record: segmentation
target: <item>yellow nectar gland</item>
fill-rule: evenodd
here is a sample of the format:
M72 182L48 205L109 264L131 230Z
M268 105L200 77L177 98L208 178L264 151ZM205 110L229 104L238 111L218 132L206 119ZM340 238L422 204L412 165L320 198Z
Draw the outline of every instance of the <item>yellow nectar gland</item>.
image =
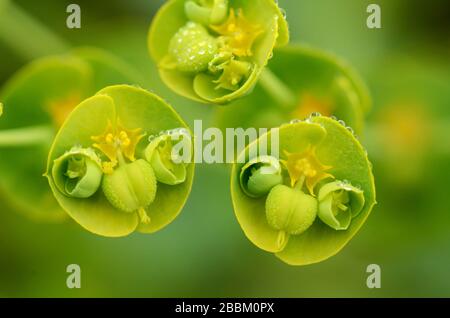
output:
M239 9L236 17L235 10L231 9L228 19L225 23L219 26L210 26L212 30L225 37L226 43L230 48L233 54L240 57L252 56L252 46L259 35L263 33L263 28L250 22L244 17L242 9Z
M94 142L95 142L93 146L101 151L109 158L110 162L103 163L103 171L108 174L112 173L114 168L124 157L131 161L135 161L135 155L136 147L139 142L146 134L141 134L142 129L139 128L131 130L124 128L119 122L118 127L114 128L111 123L108 123L105 133L101 135L91 137Z
M287 160L280 160L286 167L288 171L291 181L291 186L294 187L299 180L304 179L307 187L311 195L314 195L314 187L322 180L329 178L335 178L330 174L325 172L333 167L321 164L317 157L315 153L315 147L309 146L305 152L301 153L296 153L292 154L285 151L285 155L287 156Z

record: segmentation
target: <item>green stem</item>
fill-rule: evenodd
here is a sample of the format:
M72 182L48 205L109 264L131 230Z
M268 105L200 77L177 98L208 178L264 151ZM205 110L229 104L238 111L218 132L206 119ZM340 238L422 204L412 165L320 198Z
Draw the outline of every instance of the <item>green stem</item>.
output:
M297 182L294 187L294 189L298 190L302 190L306 177L304 175L302 176L301 176L299 180Z
M283 110L289 110L294 109L297 103L298 99L295 93L279 78L271 71L266 67L262 72L260 76L259 83L264 89L273 99L277 101L279 106L283 108Z
M0 40L16 51L21 56L26 59L33 59L47 55L54 54L63 53L67 51L69 46L65 41L61 39L39 21L30 16L19 7L9 0L0 0Z
M50 143L54 135L54 129L49 126L34 126L32 127L21 128L6 130L0 130L0 148L9 147L18 147L36 145L40 145Z

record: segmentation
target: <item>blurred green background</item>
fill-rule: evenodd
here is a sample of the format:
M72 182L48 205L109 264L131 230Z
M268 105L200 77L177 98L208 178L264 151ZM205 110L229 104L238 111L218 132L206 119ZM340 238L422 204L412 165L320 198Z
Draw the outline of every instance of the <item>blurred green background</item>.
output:
M370 88L374 104L362 139L373 162L379 203L358 235L336 256L324 262L304 267L291 267L252 245L245 237L234 216L229 191L229 172L227 167L198 165L192 193L182 213L170 226L153 235L134 234L122 239L106 239L89 233L70 220L61 224L42 224L31 221L6 204L0 193L0 296L9 297L450 297L450 204L448 183L450 179L450 24L448 1L394 0L338 0L305 1L280 0L280 6L286 10L293 42L310 44L345 58L358 70ZM146 39L149 23L163 0L99 1L78 0L82 13L82 29L66 29L66 6L74 1L34 1L16 0L14 4L47 29L55 43L51 45L19 23L0 23L0 85L22 66L35 58L48 54L62 53L71 47L89 45L109 50L140 69L146 78L146 87L165 97L191 125L196 118L211 124L215 107L196 104L176 96L163 85L147 52ZM366 9L369 3L379 3L382 9L382 29L367 29L366 24ZM382 272L382 289L367 289L366 284L366 267L371 263L380 264ZM66 266L73 263L80 264L82 273L82 289L67 289L66 284Z

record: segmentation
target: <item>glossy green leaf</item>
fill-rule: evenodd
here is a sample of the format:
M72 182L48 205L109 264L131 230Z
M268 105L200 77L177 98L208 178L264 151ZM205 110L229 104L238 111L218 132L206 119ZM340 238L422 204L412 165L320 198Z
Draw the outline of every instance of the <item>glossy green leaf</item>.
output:
M286 160L286 154L301 153L313 147L318 160L327 168L327 172L338 180L346 180L355 187L360 188L364 195L363 208L352 220L347 230L338 231L326 225L317 217L314 222L304 233L284 237L282 233L274 227L274 222L267 222L265 205L267 198L250 198L242 189L239 182L239 173L244 164L235 164L232 171L231 190L235 214L245 234L255 245L264 250L275 253L278 258L291 265L304 265L322 261L338 253L356 233L368 217L375 203L375 189L371 166L365 151L353 134L345 127L333 119L319 116L303 122L282 125L279 132L280 136L280 155L282 160ZM280 208L285 204L285 200L274 206ZM260 138L267 140L270 136L270 132ZM256 141L248 147L256 147L260 142ZM240 156L246 156L245 152ZM317 187L321 187L320 183Z
M225 108L217 109L216 122L220 128L231 127L275 127L294 118L301 119L308 117L311 113L318 112L325 116L334 116L344 121L355 130L358 135L363 131L365 114L370 107L370 99L366 87L360 78L351 67L337 57L309 47L301 46L290 46L285 48L277 49L268 66L272 72L294 95L294 105L283 105L280 100L274 98L261 84L257 85L251 95L232 103Z
M123 165L119 162L119 166L105 176L103 189L88 199L79 199L66 197L58 190L50 173L53 161L74 145L79 145L83 147L91 147L97 138L92 138L104 134L110 128L125 127L130 130L139 129L148 136L157 134L162 131L179 128L188 129L186 125L169 105L157 96L142 89L125 85L118 85L105 88L92 97L81 103L70 115L55 139L49 155L47 171L49 182L55 196L60 204L71 217L82 226L93 233L105 236L125 236L136 230L148 233L155 232L170 223L178 214L182 208L189 194L193 179L194 167L192 163L187 165L186 179L183 183L172 186L158 183L156 189L156 196L151 193L154 189L146 189L147 180L150 173L154 177L150 164L144 161L144 150L149 143L144 139L137 138L138 143L135 154L137 161ZM147 223L142 221L141 214L143 208L151 221ZM103 165L109 162L103 151ZM131 190L135 193L137 201L133 200ZM131 188L123 187L126 182ZM96 147L98 152L103 148ZM143 170L137 166L145 166ZM150 169L149 175L145 169ZM140 211L135 211L138 206Z
M158 64L161 77L165 84L181 96L205 103L224 104L250 93L263 69L272 55L274 47L286 44L289 39L288 27L283 14L274 0L255 0L251 1L235 0L229 0L228 16L224 24L216 24L212 23L205 25L210 9L207 2L197 2L193 0L171 0L162 6L155 17L150 28L148 39L148 47L153 58ZM201 24L208 28L208 42L213 38L217 39L218 43L222 43L219 37L221 31L226 32L229 19L234 18L242 22L229 24L242 26L245 41L232 44L228 43L226 47L234 50L232 54L223 65L223 69L217 72L209 70L204 70L207 61L212 61L211 55L214 51L199 48L205 43L205 36L193 36L193 33L185 32L189 21ZM222 76L222 72L232 72L228 66L233 61L238 61L250 64L248 72L232 75L233 86L220 84L227 78ZM215 57L222 56L216 52ZM216 45L211 42L211 48ZM196 61L202 61L199 65Z

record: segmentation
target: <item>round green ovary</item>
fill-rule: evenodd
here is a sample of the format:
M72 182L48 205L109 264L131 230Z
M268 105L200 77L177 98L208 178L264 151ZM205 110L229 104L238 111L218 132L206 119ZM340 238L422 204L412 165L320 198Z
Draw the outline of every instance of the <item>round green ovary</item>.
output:
M272 189L267 198L266 203L266 215L268 223L271 227L277 230L284 231L292 235L297 235L302 233L308 229L313 223L316 217L317 211L317 200L313 197L304 193L300 190L291 188L284 185L278 185Z
M218 46L215 39L209 35L207 30L201 25L193 22L189 22L178 31L170 41L169 52L170 55L175 61L176 66L180 71L192 73L198 73L204 71L208 68L208 64L214 57L218 50Z
M108 200L115 208L128 213L132 213L146 208L154 201L157 189L156 180L152 167L144 160L140 159L131 163L121 164L111 175L105 175L102 185L103 192Z

